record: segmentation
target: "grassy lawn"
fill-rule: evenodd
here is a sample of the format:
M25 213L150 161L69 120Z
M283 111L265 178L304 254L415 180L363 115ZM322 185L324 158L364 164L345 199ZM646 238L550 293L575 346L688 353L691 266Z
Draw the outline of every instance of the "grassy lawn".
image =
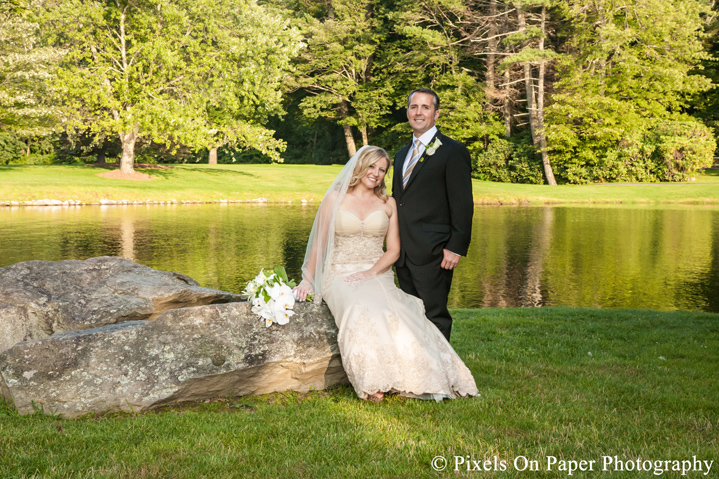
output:
M157 177L154 181L146 182L108 179L96 176L105 169L83 166L56 166L14 165L0 167L0 201L28 201L44 199L77 200L86 203L97 202L102 199L138 201L192 201L215 202L223 200L250 201L263 197L272 202L319 201L341 167L313 165L179 165L171 169L137 170ZM548 204L571 203L685 203L690 204L719 203L719 170L707 170L690 183L569 185L527 185L473 181L475 202L479 204Z
M441 477L568 477L569 463L560 461L596 461L591 472L574 472L571 477L654 477L654 461L714 460L710 475L706 468L685 477L716 477L719 471L719 314L581 308L455 310L454 346L475 376L482 397L437 403L392 397L378 405L360 401L349 387L304 394L277 394L191 405L138 415L92 417L69 421L41 415L19 417L6 405L0 404L0 478L436 478ZM652 471L611 473L603 470L602 455L636 463L636 460L652 460ZM479 462L469 465L493 468L495 455L500 468L503 460L507 471L467 471L467 459ZM536 460L539 471L516 471L514 461ZM435 456L444 456L450 462L444 472L435 472L430 465ZM548 471L548 455L559 461ZM671 470L660 477L683 477Z

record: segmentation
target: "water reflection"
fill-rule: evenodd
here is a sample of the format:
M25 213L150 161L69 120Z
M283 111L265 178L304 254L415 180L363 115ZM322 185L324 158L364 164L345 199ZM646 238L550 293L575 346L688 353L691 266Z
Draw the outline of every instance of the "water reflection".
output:
M468 257L459 264L450 298L450 307L491 307L565 305L619 308L694 309L719 312L719 209L712 207L661 208L641 207L478 207L475 211L473 238ZM103 255L119 255L155 268L186 273L205 286L237 292L261 269L284 264L292 277L299 278L306 240L317 208L312 206L266 205L127 205L123 206L11 208L0 209L0 266L33 259L53 260L80 259Z

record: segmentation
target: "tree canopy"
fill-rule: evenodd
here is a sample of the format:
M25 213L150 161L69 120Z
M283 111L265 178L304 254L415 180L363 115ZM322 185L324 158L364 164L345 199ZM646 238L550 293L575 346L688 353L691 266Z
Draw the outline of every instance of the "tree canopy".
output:
M56 135L81 135L101 143L114 136L122 142L122 166L132 168L136 141L163 161L240 161L343 162L362 144L374 143L393 151L408 141L410 132L404 115L407 92L422 86L433 88L442 97L439 128L469 146L475 177L488 180L540 183L577 183L623 181L683 181L713 162L719 129L716 84L719 79L717 3L710 0L433 0L418 2L403 0L228 0L35 0L31 16L5 2L1 11L7 20L0 29L0 123L18 139L55 128ZM6 157L13 155L11 142L0 143Z
M112 1L46 0L39 15L49 44L61 47L66 53L57 71L57 90L65 111L67 128L81 128L99 134L117 134L122 142L121 170L129 172L133 169L135 142L143 136L157 143L186 145L191 148L209 148L235 140L273 155L281 144L261 125L268 114L280 111L278 83L289 59L299 49L299 40L285 21L270 14L252 0L231 1L187 0L118 0Z

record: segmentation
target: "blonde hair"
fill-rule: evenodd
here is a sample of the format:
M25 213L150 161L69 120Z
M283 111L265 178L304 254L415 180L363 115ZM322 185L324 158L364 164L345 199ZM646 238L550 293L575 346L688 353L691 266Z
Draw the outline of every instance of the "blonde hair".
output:
M359 157L348 186L348 190L352 190L366 175L371 165L375 163L381 159L385 159L387 163L387 170L385 175L389 173L391 162L388 153L382 148L375 146L367 146ZM385 203L389 197L386 192L385 176L379 184L374 189L374 194L378 197Z

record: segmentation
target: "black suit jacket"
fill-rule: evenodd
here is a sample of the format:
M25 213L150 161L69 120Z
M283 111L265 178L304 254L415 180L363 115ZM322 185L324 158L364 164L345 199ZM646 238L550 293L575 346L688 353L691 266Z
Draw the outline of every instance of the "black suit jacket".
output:
M443 255L444 248L465 257L470 243L473 212L473 202L471 178L471 162L469 152L464 145L438 132L436 136L442 144L433 155L428 155L426 150L415 167L408 182L406 189L402 188L402 170L411 142L396 154L394 163L393 196L397 203L401 245L400 256L396 264L402 267L407 257L416 265L428 264Z

